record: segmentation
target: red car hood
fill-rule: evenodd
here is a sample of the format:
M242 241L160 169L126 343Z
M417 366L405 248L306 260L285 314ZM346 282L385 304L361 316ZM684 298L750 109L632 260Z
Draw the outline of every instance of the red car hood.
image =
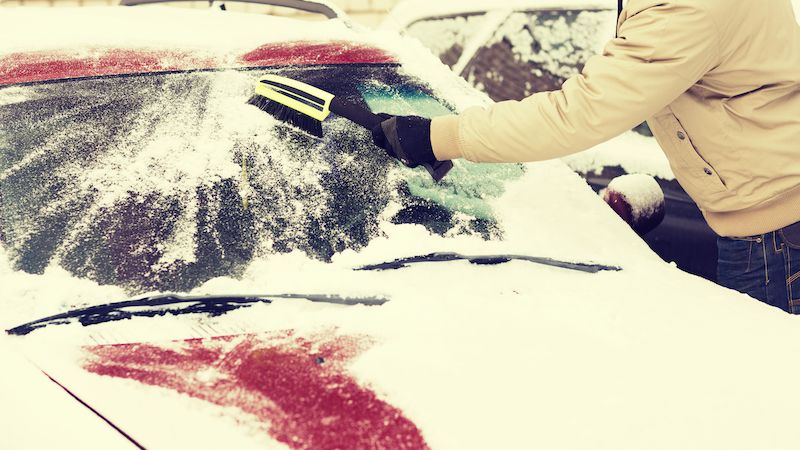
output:
M47 358L42 368L59 386L87 405L134 444L147 448L161 448L171 434L177 443L203 442L202 447L214 447L210 441L236 448L253 446L254 442L278 442L292 449L376 448L411 449L429 448L420 430L402 412L347 371L350 361L375 344L369 336L346 335L331 331L304 335L291 331L215 337L151 344L139 343L83 346L70 361ZM193 404L167 424L165 409Z

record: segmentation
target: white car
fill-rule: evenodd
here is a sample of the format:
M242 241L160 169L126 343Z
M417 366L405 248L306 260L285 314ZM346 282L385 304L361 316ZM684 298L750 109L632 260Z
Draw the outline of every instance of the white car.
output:
M264 16L157 8L86 9L4 10L0 16L0 265L0 325L8 332L0 338L1 449L31 448L510 449L796 449L798 442L793 426L800 409L800 396L791 385L800 366L790 347L800 336L797 318L664 264L562 161L514 166L459 163L439 185L423 171L406 169L372 145L370 133L336 116L326 119L320 140L247 104L257 78L268 72L293 77L363 102L377 112L436 115L489 101L413 42L388 33L356 31L337 20L313 23Z

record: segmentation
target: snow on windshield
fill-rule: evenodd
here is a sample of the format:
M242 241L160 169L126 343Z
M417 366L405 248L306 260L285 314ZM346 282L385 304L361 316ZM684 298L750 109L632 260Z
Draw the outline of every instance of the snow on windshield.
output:
M276 291L365 292L374 295L382 283L342 283L341 272L312 286L307 272L325 272L329 266L366 264L437 251L516 253L616 264L616 254L606 251L613 235L630 232L624 224L583 235L583 219L598 224L597 213L611 226L618 220L587 186L560 163L548 164L508 194L523 172L519 166L458 164L441 186L433 185L423 170L404 170L369 144L370 134L332 118L326 124L326 145L281 125L244 103L253 86L242 83L241 73L216 72L216 77L198 72L180 82L135 81L138 77L119 77L119 87L128 86L124 102L107 93L101 80L83 80L82 89L46 85L2 88L0 170L3 208L0 225L3 284L12 287L13 306L3 314L9 325L77 306L119 300L143 291L254 292ZM385 32L355 34L334 23L310 27L292 21L233 14L198 13L156 8L89 10L48 10L35 13L54 33L33 36L23 27L4 28L0 34L16 40L3 50L52 48L84 53L86 43L117 44L126 48L192 46L228 53L231 46L249 50L262 42L297 38L344 38L377 43L393 52L402 63L394 76L422 80L447 109L458 111L490 101L437 61L418 41ZM178 22L189 17L194 21L178 33L145 35L138 25ZM149 121L131 119L144 116L153 95L175 100ZM428 114L438 114L430 101L398 91L406 107L425 107ZM260 150L277 141L293 143L270 157ZM35 14L27 10L5 15L4 20L26 22ZM352 77L320 76L320 83L355 84ZM247 34L234 45L217 38L219 33ZM105 145L137 151L129 154L97 151ZM255 219L267 208L274 226ZM208 33L198 23L218 26L218 34ZM269 24L267 36L254 30ZM75 126L59 126L60 122L86 122ZM137 226L152 218L152 227ZM91 213L107 219L91 221ZM502 234L503 240L484 241ZM199 252L187 251L192 242ZM327 172L327 167L348 169Z
M2 239L18 269L41 274L51 263L103 284L122 285L134 292L146 290L188 290L213 277L239 274L253 258L298 250L325 262L346 249L358 250L380 235L380 222L421 224L434 233L475 233L487 239L500 234L487 200L501 195L503 182L521 176L519 166L478 171L492 181L476 185L473 165L465 164L440 185L433 185L425 172L405 170L372 144L369 132L334 116L324 124L326 135L320 140L278 121L247 103L258 74L246 70L91 79L0 89L1 136L0 178L3 203ZM362 98L379 113L445 115L449 109L408 78L399 75L389 66L290 70L284 73L336 92Z
M543 10L511 13L497 27L464 64L463 76L473 85L484 91L495 101L520 100L537 92L558 90L567 79L580 73L589 58L600 53L608 37L613 37L615 15L612 11L576 10Z

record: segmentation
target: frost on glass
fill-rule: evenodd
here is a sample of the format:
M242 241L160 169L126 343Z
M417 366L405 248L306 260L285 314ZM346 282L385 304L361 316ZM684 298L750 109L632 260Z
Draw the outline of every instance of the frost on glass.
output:
M370 132L332 114L323 124L324 136L321 140L279 121L246 102L261 71L224 71L130 76L66 81L0 88L0 240L16 269L40 274L52 263L102 284L120 285L132 292L156 290L187 291L210 278L239 275L254 258L297 250L324 262L345 249L359 250L380 234L380 222L421 224L435 233L476 233L488 239L500 232L488 214L466 214L447 205L463 202L485 202L483 192L460 192L456 184L468 174L456 174L447 185L434 186L432 192L416 193L411 186L416 172L405 168L373 145ZM358 86L406 86L389 94L406 98L395 103L422 113L448 109L436 103L424 87L388 67L283 69L280 73L340 94L362 99ZM489 195L501 187L490 182Z
M405 33L419 40L446 64L451 67L458 62L463 52L465 44L481 29L486 20L485 14L469 15L421 20L412 24L406 29Z
M466 68L464 75L472 84L485 91L496 101L524 98L536 92L557 90L570 77L579 73L590 57L601 52L604 45L613 36L616 18L613 11L570 10L516 12L510 15L491 40L476 55Z

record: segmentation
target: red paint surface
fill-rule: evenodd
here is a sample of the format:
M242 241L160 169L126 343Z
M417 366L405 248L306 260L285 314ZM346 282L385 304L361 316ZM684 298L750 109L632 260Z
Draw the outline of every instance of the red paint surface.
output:
M213 61L207 58L203 59L186 52L166 51L143 51L108 49L106 50L91 50L88 55L72 55L65 53L48 53L38 52L13 54L0 59L0 84L9 84L57 79L153 72L173 70L185 70L213 65Z
M64 52L34 52L13 54L0 58L0 85L73 78L171 71L294 65L352 64L367 63L393 63L397 60L380 49L346 42L317 43L305 42L290 42L262 46L244 55L210 57L206 55L185 51L107 49L94 49L75 54Z
M323 43L294 42L290 43L265 45L242 56L241 61L248 66L299 65L309 65L375 63L397 63L396 59L381 49L344 42Z
M294 449L428 449L417 427L398 410L377 397L374 392L359 385L345 370L345 364L371 344L368 339L348 336L337 336L332 333L307 339L288 334L250 335L185 341L164 347L156 345L131 344L88 347L89 357L85 366L88 371L102 375L135 380L147 384L166 388L225 407L235 407L258 418L260 427L275 439Z

